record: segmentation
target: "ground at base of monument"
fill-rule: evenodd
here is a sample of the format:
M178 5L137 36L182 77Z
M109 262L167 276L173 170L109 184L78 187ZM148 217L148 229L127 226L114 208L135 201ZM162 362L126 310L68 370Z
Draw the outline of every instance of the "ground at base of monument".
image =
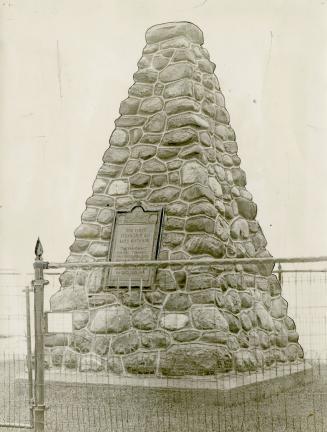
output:
M176 377L156 377L147 375L131 376L121 376L100 372L84 372L55 369L49 369L45 371L45 381L48 382L90 384L103 385L141 387L149 388L186 389L201 390L203 389L214 390L222 397L218 399L224 405L233 404L237 404L245 394L247 398L256 399L261 399L287 391L295 387L311 383L314 378L315 371L309 363L305 362L300 362L287 365L280 365L275 367L254 372L240 373L235 372L218 375L198 376Z
M47 430L78 432L84 431L93 432L234 432L281 432L292 431L309 432L326 431L327 419L326 405L327 401L327 365L323 363L312 363L312 368L306 362L305 371L307 382L299 381L297 385L291 386L283 392L261 398L248 399L246 391L238 390L238 404L228 404L229 395L227 390L223 398L221 392L215 389L197 388L164 388L125 384L127 379L120 377L120 385L100 379L96 373L92 383L88 373L79 373L79 382L76 377L76 371L68 371L66 382L61 381L46 380L45 386L46 402L46 418ZM25 379L16 381L17 400L24 397L24 389L27 383ZM1 399L7 395L3 393L0 397L0 406L4 405ZM13 432L14 430L4 428L3 432ZM174 381L184 381L183 377ZM28 405L26 405L26 413L28 416ZM206 381L214 377L206 377ZM286 374L286 365L283 370ZM282 379L282 370L279 377Z

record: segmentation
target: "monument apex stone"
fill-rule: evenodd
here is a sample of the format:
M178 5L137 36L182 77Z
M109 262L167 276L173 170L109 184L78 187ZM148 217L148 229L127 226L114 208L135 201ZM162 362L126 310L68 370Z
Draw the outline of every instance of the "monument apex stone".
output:
M150 44L154 44L162 41L180 36L182 36L197 44L202 45L204 41L202 32L197 26L192 23L184 21L186 22L175 22L159 24L151 27L147 30L146 35L146 41Z

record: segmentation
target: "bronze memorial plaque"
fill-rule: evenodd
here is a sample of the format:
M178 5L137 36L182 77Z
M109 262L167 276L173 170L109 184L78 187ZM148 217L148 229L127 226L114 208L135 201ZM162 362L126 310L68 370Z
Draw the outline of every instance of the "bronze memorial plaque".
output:
M136 206L129 212L117 212L115 222L111 249L110 260L114 262L129 261L146 261L156 259L159 237L162 211L146 211L140 206ZM109 286L138 286L149 287L153 281L155 273L155 267L135 266L111 268L109 275Z

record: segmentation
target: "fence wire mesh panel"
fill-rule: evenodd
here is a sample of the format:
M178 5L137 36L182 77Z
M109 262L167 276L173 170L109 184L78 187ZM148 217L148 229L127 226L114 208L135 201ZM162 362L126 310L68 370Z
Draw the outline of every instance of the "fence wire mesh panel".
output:
M50 346L45 347L44 363L45 369L45 431L136 432L145 431L180 432L235 432L327 431L327 324L327 271L313 272L309 270L305 272L288 271L282 272L282 295L288 302L288 315L294 319L300 337L299 341L304 350L304 361L273 363L270 367L264 366L259 370L246 373L231 372L193 377L156 377L146 374L127 376L120 375L118 369L108 371L108 365L89 353L90 340L78 340L81 358L88 358L88 362L82 364L81 359L72 355L63 362L63 352ZM1 275L0 338L0 422L3 426L0 430L9 431L17 430L17 426L28 427L32 424L27 362L26 303L25 285L31 276L13 274ZM58 274L45 274L45 278L51 282L45 288L45 310L49 310L49 297L58 290ZM76 348L76 342L67 336L65 349ZM56 322L57 327L64 329L67 323ZM64 314L58 314L57 320L65 320ZM299 266L288 266L288 270L296 270ZM117 287L109 292L119 292L122 287ZM66 337L63 333L52 337ZM30 292L32 312L33 296ZM31 315L33 329L33 312Z
M0 279L1 298L0 309L0 427L4 428L10 425L17 427L31 427L31 403L29 389L29 382L25 379L27 346L26 321L27 316L26 311L26 297L24 280L24 276L16 272L0 272Z

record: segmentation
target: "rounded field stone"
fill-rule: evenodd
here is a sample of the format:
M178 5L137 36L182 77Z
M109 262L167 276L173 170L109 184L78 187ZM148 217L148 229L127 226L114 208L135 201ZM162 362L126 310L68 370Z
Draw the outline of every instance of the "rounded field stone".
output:
M225 297L225 305L226 309L227 309L234 314L236 314L240 312L241 308L241 300L237 292L235 291L228 291L228 292Z
M122 115L130 115L137 114L138 109L140 101L136 98L130 97L121 102L119 112ZM126 144L126 142L123 143Z
M109 306L105 308L96 310L93 320L90 326L90 331L97 333L119 333L126 330L130 329L130 316L129 311L125 308L119 306L113 305L115 306Z
M132 331L116 337L112 342L111 347L112 351L116 354L128 354L137 350L139 346L139 340L136 332Z
M157 354L153 353L139 352L140 353L135 353L127 356L123 358L124 367L127 372L133 374L153 374L156 372L157 362Z
M74 232L74 234L76 238L89 239L93 239L99 236L100 234L100 227L94 224L88 224L82 223Z
M187 219L185 226L186 231L191 232L205 232L209 234L213 233L215 228L215 224L213 220L212 219L205 216L194 216Z
M268 283L270 294L273 297L279 296L281 293L281 286L279 281L275 274L268 277Z
M129 150L125 148L112 148L110 147L105 153L103 157L103 161L115 164L123 164L128 159L129 155Z
M146 306L133 313L133 319L132 317L133 325L137 328L143 330L152 330L156 328L157 324L157 320L158 314L157 310L147 306Z
M183 331L178 331L173 333L173 337L176 341L181 342L189 342L198 339L201 334L202 333L196 330L181 330Z
M124 371L122 364L121 358L117 356L109 356L108 359L107 364L107 368L108 372L111 372L118 375L121 375Z
M164 172L167 170L165 164L157 159L154 159L153 157L153 159L145 161L143 164L142 168L144 172L149 173L155 173Z
M232 224L230 229L231 237L236 240L244 240L248 238L249 236L249 228L248 223L245 219L241 218L237 218L239 219L234 220Z
M181 169L181 174L182 184L190 184L199 183L203 185L207 184L208 180L208 174L206 169L203 165L196 161L188 161L183 164L183 165Z
M115 214L113 210L107 208L103 208L105 209L100 210L97 221L101 223L102 224L107 224L111 223L114 219L114 214Z
M133 145L137 143L141 138L143 134L142 129L140 128L134 128L129 130L130 138L130 143Z
M180 63L176 64L172 64L168 66L162 71L160 72L159 77L160 81L164 82L162 83L167 83L185 78L192 78L193 72L193 68L191 64L187 63Z
M163 112L156 114L152 116L144 126L144 130L148 132L158 132L162 131L165 125L166 119L166 114Z
M64 366L69 369L76 369L78 366L79 358L78 354L70 350L66 350L64 356Z
M252 322L248 314L246 313L241 313L240 316L240 321L243 328L243 329L247 331L251 330L252 326Z
M184 203L179 201L180 202L175 202L167 205L166 209L166 213L167 215L178 216L185 216L187 211L187 204Z
M133 147L131 154L132 157L136 159L143 159L145 160L150 158L155 155L156 151L156 147L151 145L137 145Z
M123 195L127 193L128 193L128 184L126 181L122 180L113 180L109 186L108 190L108 194L114 196L119 195Z
M192 184L194 185L188 187L183 190L181 197L186 201L190 201L190 202L198 200L202 198L204 198L210 201L210 202L214 202L215 198L213 193L208 187L200 185L201 184Z
M159 366L161 374L168 376L195 375L209 375L221 372L226 372L232 369L232 359L226 348L217 346L215 347L204 344L185 344L181 345L175 345L171 347L160 356L160 362Z
M183 128L171 131L170 131L164 134L161 145L186 145L191 143L197 140L197 134L193 129L187 128Z
M145 293L146 300L150 303L154 305L162 305L166 297L166 294L165 294L160 291L156 290L157 291L153 291Z
M258 323L261 328L265 330L269 331L273 330L274 327L272 318L262 304L256 303L255 307L255 311Z
M204 215L208 216L212 218L216 218L217 214L217 211L215 207L211 204L207 202L201 202L197 203L194 203L190 204L189 209L189 215Z
M150 181L151 177L151 176L140 173L138 173L130 177L130 185L134 187L144 187L148 185Z
M228 331L228 324L226 320L222 314L217 307L213 306L205 306L201 307L197 306L192 309L192 317L194 324L196 328L205 330L212 329L216 329L222 331Z
M180 191L180 189L176 187L171 186L167 186L160 189L153 191L150 195L148 199L150 202L157 203L161 203L170 202L178 198Z
M71 347L76 351L80 352L81 353L86 353L90 351L91 346L93 339L92 335L87 331L85 330L80 330L82 331L72 333L70 340L70 347Z
M241 303L242 308L251 308L253 304L253 298L250 294L246 293L240 293Z
M86 204L88 206L106 207L110 207L113 206L114 201L112 200L114 199L106 195L95 194L93 195L87 199Z
M183 97L175 99L166 102L165 109L168 115L174 114L187 111L199 111L200 107L200 106L197 102L190 98Z
M233 356L235 368L237 371L242 372L256 371L258 366L258 363L256 358L254 354L250 351L245 350L241 350L241 351L234 353Z
M181 96L193 96L193 84L191 80L189 79L184 79L178 81L167 84L166 84L164 89L163 96L168 99L169 98L173 98Z
M183 36L187 38L192 42L201 45L204 43L202 31L198 27L193 24L189 22L182 22L175 22L160 24L151 27L147 30L146 35L146 40L148 44L152 44L176 37Z
M122 303L127 306L130 307L137 307L141 306L144 302L143 296L139 289L134 289L130 291L132 292L127 292L123 293L122 298Z
M92 242L88 250L89 254L97 258L103 257L107 256L109 251L109 247L107 242Z
M216 291L211 289L207 289L205 290L200 292L192 293L191 295L191 299L193 304L213 304L215 303L215 299Z
M140 111L148 114L152 114L156 112L161 110L163 107L163 103L160 97L152 97L143 100L140 107Z
M184 311L188 309L191 305L191 302L188 294L181 292L176 292L171 294L170 294L164 305L164 309L170 311Z
M92 351L101 356L104 356L108 351L111 340L111 338L107 336L96 336L94 339L93 347Z
M233 129L229 126L223 124L219 124L215 129L215 134L223 141L235 141L235 133Z
M68 287L61 290L52 295L50 299L50 303L51 311L67 311L79 309L86 309L88 306L87 298L84 287Z
M158 74L157 72L150 69L143 69L134 73L133 77L136 82L147 83L155 83L157 79Z
M133 174L139 170L141 166L141 162L137 160L129 160L126 165L124 169L124 170L123 174L129 176Z
M95 354L88 354L90 355L82 356L81 358L80 367L80 371L83 372L98 372L104 369L104 365L99 357L94 355Z
M143 333L141 336L141 342L144 347L150 349L160 349L167 348L170 344L170 338L168 334L162 331L158 330L158 331Z
M225 318L228 323L229 329L232 333L238 333L241 329L241 323L239 319L235 316L230 313L225 312L224 314Z
M190 126L201 129L205 129L209 128L209 123L205 117L199 114L193 113L182 113L173 116L169 118L167 124L169 129L181 128L185 126Z
M166 147L159 147L157 151L157 158L165 160L170 159L177 156L179 149Z
M215 344L224 344L226 343L228 338L228 334L226 332L218 331L206 331L205 333L204 331L200 340L202 342L210 343Z
M94 181L93 185L93 189L94 193L100 193L104 192L108 183L108 181L103 179L98 178ZM86 209L89 210L96 210L94 209Z
M149 84L135 83L130 87L129 92L128 90L129 95L139 97L141 98L151 96L153 91L153 85Z
M122 129L115 129L112 134L109 140L109 141L111 145L121 147L127 144L129 139L129 135L128 135L127 131L126 131Z
M162 328L169 330L178 330L183 328L188 324L189 320L188 316L184 314L172 313L168 313L161 317L160 324Z
M85 311L74 311L72 317L73 323L73 327L75 330L79 330L86 326L87 322L88 324L89 317L89 313Z
M155 55L152 62L154 68L159 71L166 67L167 66L169 62L169 58L166 57L161 55Z
M215 258L222 258L225 254L225 245L218 240L203 234L202 236L198 235L188 235L185 242L185 248L189 253L199 255L205 254L210 255Z
M166 230L183 230L184 226L184 219L175 217L166 217L165 220L164 225Z
M172 59L172 62L188 61L194 63L195 63L195 56L193 52L193 51L186 49L176 49Z
M286 300L280 296L280 297L273 299L272 298L271 307L271 312L272 317L277 318L282 318L286 316L287 310L288 305Z
M255 203L244 198L240 197L235 199L238 208L239 214L245 218L246 219L252 220L256 218L257 212L257 207Z
M210 288L215 285L215 279L212 275L208 274L202 274L189 275L187 279L186 289L190 291L209 289Z

